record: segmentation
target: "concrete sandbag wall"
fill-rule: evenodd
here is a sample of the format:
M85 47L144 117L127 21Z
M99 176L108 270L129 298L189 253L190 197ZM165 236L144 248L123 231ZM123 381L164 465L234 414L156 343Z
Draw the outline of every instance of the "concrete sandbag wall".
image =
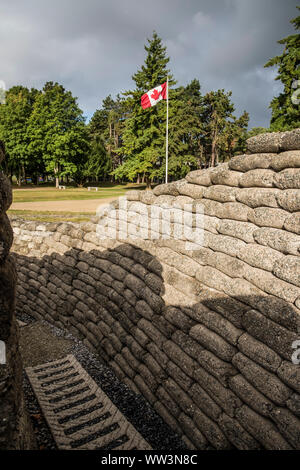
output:
M300 129L292 132L257 136L248 141L249 154L238 156L215 168L192 172L178 182L158 186L152 191L135 191L127 194L127 207L119 203L106 215L83 224L26 222L14 217L11 221L15 232L13 249L18 266L18 310L69 330L102 356L120 378L138 393L142 393L169 425L180 433L190 448L241 449L300 449L300 367L297 363L297 342L300 336ZM192 213L199 204L204 210L204 227L202 245L188 251L185 239L168 238L163 223L154 224L158 231L155 239L145 239L154 215L153 208L188 208ZM99 223L114 227L116 214L120 222L118 232L122 239L101 240L98 233ZM176 232L181 222L174 211L172 218L172 234ZM129 238L124 239L121 228L126 216Z
M10 184L7 178L0 171L0 450L27 449L34 447L31 428L24 410L24 402L22 388L22 365L19 352L18 335L18 331L15 316L15 288L17 277L14 263L9 254L13 239L13 233L6 212L12 201L12 193ZM0 141L0 164L4 158L4 147Z

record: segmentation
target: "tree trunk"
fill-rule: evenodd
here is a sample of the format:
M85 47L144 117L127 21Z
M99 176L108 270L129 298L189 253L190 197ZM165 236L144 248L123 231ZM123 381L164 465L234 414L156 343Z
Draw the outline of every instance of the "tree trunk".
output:
M112 147L111 143L112 137L112 124L110 121L109 126L109 138L110 136L109 142L109 146L108 150L109 156L111 159Z
M26 183L27 184L26 176L24 164L22 164L22 176Z
M55 167L54 171L55 175L56 186L57 190L59 186L59 179L58 174L59 168L58 163Z
M22 174L21 168L19 166L19 169L17 179L17 185L20 187L21 186Z
M211 167L214 167L216 162L217 147L218 133L218 125L217 116L214 112L213 121L212 141L211 156Z
M215 130L213 136L212 141L211 158L211 165L209 166L213 167L215 166L217 150L217 134Z
M145 175L146 187L147 190L150 190L151 188L151 181L148 175Z

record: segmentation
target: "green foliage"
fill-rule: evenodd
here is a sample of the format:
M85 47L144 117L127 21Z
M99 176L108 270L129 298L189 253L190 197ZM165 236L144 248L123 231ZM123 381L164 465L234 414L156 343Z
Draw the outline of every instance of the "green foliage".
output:
M46 83L42 91L32 90L22 87L13 87L7 94L7 103L0 106L0 138L4 140L8 152L7 171L16 174L19 180L26 175L35 176L43 174L55 175L57 186L60 178L69 177L80 186L87 180L123 179L133 181L142 179L149 186L152 180L161 181L165 178L166 130L166 101L162 100L155 106L144 110L141 106L141 95L169 79L169 176L174 179L182 178L191 170L215 165L244 150L249 116L245 111L238 119L235 114L230 92L219 90L202 95L199 81L195 79L185 86L175 87L176 83L168 68L169 59L161 40L155 32L145 47L146 55L145 62L132 77L135 84L135 88L113 98L109 95L103 101L100 109L96 110L90 122L87 126L75 98L59 84L51 82Z
M168 173L175 178L182 178L191 170L200 167L201 153L202 149L201 140L201 131L203 131L202 115L203 109L202 97L200 91L200 85L198 80L194 80L185 87L181 87L170 91L169 134L169 158ZM157 175L162 179L165 173L165 160Z
M57 185L59 176L72 176L76 181L80 182L87 153L89 148L87 131L82 113L77 104L76 98L73 97L70 91L66 91L63 87L57 83L49 82L45 84L42 92L38 94L31 114L28 123L27 135L29 143L28 150L31 156L36 160L43 160L47 172L56 175Z
M205 166L212 166L236 153L245 149L246 134L249 117L246 112L238 118L233 115L234 107L231 101L231 92L227 93L223 90L208 93L204 98L201 94L199 81L195 79L185 87L173 88L169 88L169 176L176 178L184 177L188 171ZM123 164L114 171L115 176L128 178L132 181L141 174L148 184L154 179L163 180L165 172L165 148L166 102L162 101L152 108L142 109L140 102L142 94L160 84L164 83L169 75L169 83L171 87L176 83L167 68L169 59L159 37L155 32L145 48L147 54L145 63L132 77L137 87L133 90L125 93L127 106L131 112L125 123L123 135L123 144L119 152L123 153Z
M95 112L89 124L89 133L91 141L92 151L89 158L91 161L86 168L89 168L87 176L94 176L106 179L108 172L118 167L121 163L121 157L119 151L122 141L122 135L125 119L128 112L125 100L118 95L114 101L110 95L102 101L102 108ZM93 172L99 164L100 171Z
M126 177L132 180L140 174L142 174L148 184L158 173L157 167L160 166L165 157L165 137L166 115L166 102L162 101L156 106L143 110L140 102L142 94L166 81L168 75L170 86L175 83L167 67L169 59L166 55L166 50L157 34L154 32L151 39L145 47L147 54L144 65L134 74L132 78L136 85L135 90L125 92L126 99L126 106L131 112L125 123L123 138L123 144L121 150L124 159L124 163L114 171L115 176L122 178ZM170 114L172 113L171 106L172 96L170 92Z
M292 102L292 94L296 91L294 87L300 89L300 33L296 33L278 41L278 43L285 46L282 54L271 59L265 64L265 67L278 66L278 74L275 80L280 80L284 86L283 92L273 99L270 105L272 112L271 122L270 127L271 131L278 131L289 130L300 127L300 105ZM291 21L297 31L300 29L300 15ZM300 6L296 8L300 10Z
M224 133L221 139L220 154L219 161L224 161L228 160L234 156L234 155L241 154L246 152L246 141L248 137L247 132L249 120L249 115L245 110L242 115L238 118L232 115L232 121L228 121L225 126Z
M0 104L0 139L5 142L7 157L5 164L5 170L7 174L16 174L20 185L21 178L25 176L26 169L37 170L41 165L41 160L33 162L28 148L29 142L27 131L28 122L36 99L39 93L36 89L29 90L25 87L21 86L14 86L6 94L6 99L5 104Z
M84 175L91 178L96 179L102 178L102 180L106 180L111 171L111 160L106 150L105 145L103 139L100 135L96 135L91 139L90 150L89 155L85 165L84 171Z
M249 118L248 112L244 112L240 118L236 118L233 113L235 109L231 99L232 91L226 93L223 88L222 90L212 91L206 94L203 99L204 107L203 119L204 121L204 132L203 143L206 162L206 166L215 166L218 162L223 161L244 150L245 143L247 136L247 129Z
M271 132L270 129L265 128L261 127L253 127L253 128L249 130L247 134L247 138L253 137L257 135L269 132Z

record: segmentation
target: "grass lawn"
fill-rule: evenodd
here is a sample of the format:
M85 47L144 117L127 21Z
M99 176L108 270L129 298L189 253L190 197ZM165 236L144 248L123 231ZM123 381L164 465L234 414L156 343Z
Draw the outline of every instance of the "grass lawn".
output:
M15 215L21 217L26 220L37 220L47 222L58 222L63 221L80 222L88 221L95 213L98 203L95 204L95 200L99 200L100 205L102 199L104 204L110 201L126 194L126 191L133 189L144 189L146 185L138 185L134 183L130 183L122 185L115 185L108 183L104 183L98 189L98 191L93 190L89 192L87 188L80 188L68 187L64 190L59 190L51 186L35 186L31 185L27 187L13 188L13 203L21 203L21 208L18 204L7 212L10 215ZM89 201L81 204L75 201ZM59 201L66 201L66 207Z
M28 202L51 201L77 200L100 199L116 197L117 198L126 194L126 191L132 189L144 189L144 186L139 185L132 183L124 185L108 185L98 188L98 191L93 190L89 192L87 188L68 188L64 190L59 190L53 187L31 187L19 189L15 188L13 191L13 202Z
M16 216L20 217L25 220L37 220L43 222L72 222L77 223L84 222L88 222L95 213L91 213L63 212L41 211L19 210L8 210L8 215L12 216Z

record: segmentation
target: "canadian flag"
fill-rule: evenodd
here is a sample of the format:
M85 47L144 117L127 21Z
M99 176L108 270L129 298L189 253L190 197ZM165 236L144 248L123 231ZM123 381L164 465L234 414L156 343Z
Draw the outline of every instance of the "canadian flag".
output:
M167 99L167 82L166 82L161 85L157 86L157 87L152 89L143 95L142 94L141 101L141 105L143 109L156 105L159 101L163 99Z

